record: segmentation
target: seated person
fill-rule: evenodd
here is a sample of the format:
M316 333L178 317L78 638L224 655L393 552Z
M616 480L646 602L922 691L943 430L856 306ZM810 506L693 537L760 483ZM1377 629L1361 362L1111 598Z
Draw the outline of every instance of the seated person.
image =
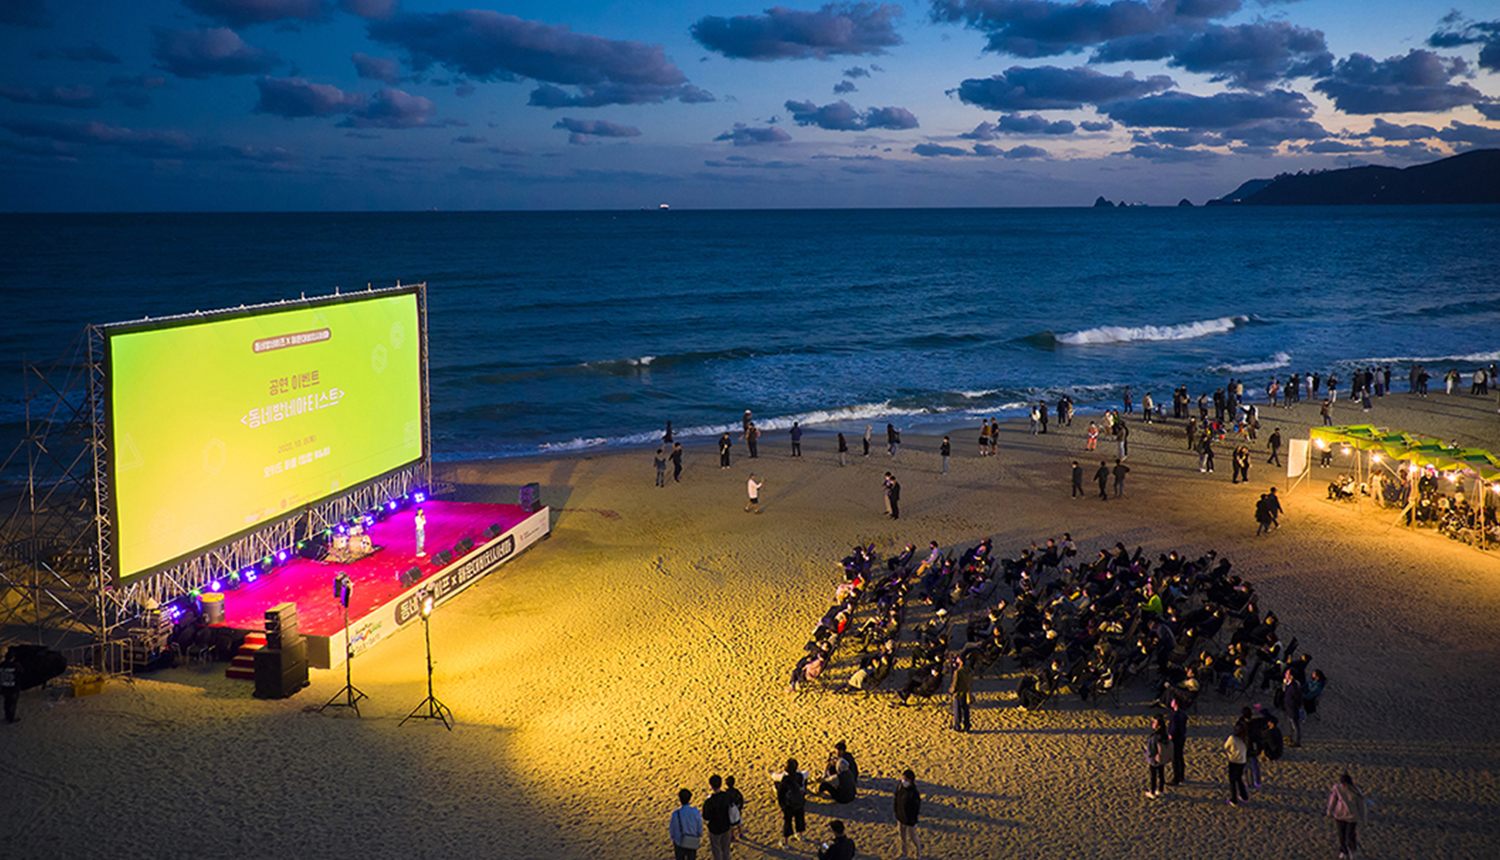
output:
M1313 670L1305 686L1303 697L1303 710L1309 715L1316 713L1318 701L1326 686L1327 680L1322 670Z
M1170 702L1175 699L1184 707L1192 704L1195 700L1199 691L1200 683L1197 677L1197 668L1189 667L1184 672L1180 681L1163 681L1162 689L1153 705L1160 707L1168 707Z

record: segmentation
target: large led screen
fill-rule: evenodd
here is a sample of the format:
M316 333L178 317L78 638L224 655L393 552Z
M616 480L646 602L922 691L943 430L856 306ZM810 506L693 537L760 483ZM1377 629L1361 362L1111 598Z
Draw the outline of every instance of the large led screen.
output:
M155 326L107 328L116 576L122 581L166 567L186 557L422 458L422 379L419 312L416 292L405 292Z

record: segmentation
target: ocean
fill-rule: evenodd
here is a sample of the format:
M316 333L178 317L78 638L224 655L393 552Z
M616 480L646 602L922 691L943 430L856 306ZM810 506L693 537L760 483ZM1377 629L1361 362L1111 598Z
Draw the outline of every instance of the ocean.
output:
M133 214L0 215L0 248L9 323L0 334L0 438L7 454L24 434L23 360L47 363L65 353L84 326L421 281L428 283L434 459L446 460L655 445L667 420L689 441L737 428L745 408L772 434L798 421L812 430L862 432L866 423L918 431L976 426L982 417L1015 417L1032 401L1071 395L1080 415L1118 405L1124 388L1162 400L1181 384L1196 396L1237 377L1258 394L1273 374L1337 371L1344 380L1355 365L1391 363L1397 383L1414 359L1440 373L1500 359L1500 206L1377 207L550 212L518 213Z

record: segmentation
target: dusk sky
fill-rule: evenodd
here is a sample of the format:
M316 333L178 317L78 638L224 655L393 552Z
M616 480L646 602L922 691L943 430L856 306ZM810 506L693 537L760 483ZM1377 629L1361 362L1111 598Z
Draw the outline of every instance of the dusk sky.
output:
M448 0L0 0L0 211L545 209L850 207L1087 206L1097 196L1162 205L1223 195L1247 179L1291 171L1373 163L1406 166L1475 148L1500 147L1500 1L1429 4L1410 0L1123 0L1071 3L1036 0L966 0L777 5L733 0L470 3Z

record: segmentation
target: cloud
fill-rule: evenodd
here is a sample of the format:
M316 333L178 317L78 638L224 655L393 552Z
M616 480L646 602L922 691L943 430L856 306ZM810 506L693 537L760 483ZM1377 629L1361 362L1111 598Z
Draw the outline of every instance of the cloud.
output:
M1210 75L1211 80L1246 89L1263 90L1276 81L1296 77L1323 77L1333 69L1333 54L1328 51L1323 33L1282 22L1264 22L1231 27L1213 26L1188 38L1173 54L1167 65L1192 72Z
M481 144L487 142L487 138L480 136L465 135L454 138L452 141L453 143L468 144Z
M32 55L37 59L59 59L77 62L97 62L111 64L121 64L122 60L115 54L97 43L92 41L82 46L66 46L37 48Z
M917 155L925 157L962 157L972 155L971 151L957 147L928 143L923 143L913 147L912 152Z
M1114 129L1114 123L1110 121L1106 120L1104 121L1082 121L1079 126L1083 131L1090 132L1106 132Z
M482 81L514 81L524 77L546 84L578 87L578 95L569 95L555 86L545 86L533 92L529 104L546 107L588 107L612 104L644 104L676 99L689 103L713 100L713 96L687 83L686 76L666 58L662 46L575 33L565 26L544 24L486 10L471 10L424 14L397 14L388 20L369 22L368 30L371 40L407 51L411 67L421 72L439 63L467 77Z
M1449 126L1438 133L1437 138L1450 143L1459 143L1485 147L1500 147L1500 128L1474 125L1451 120Z
M1500 102L1490 102L1488 103L1477 103L1472 106L1487 119L1495 121L1500 121Z
M569 144L585 144L591 142L591 138L620 138L637 137L641 135L640 129L633 126L626 126L603 120L584 120L564 118L554 123L553 128L570 131Z
M234 27L239 27L284 20L317 20L327 17L328 11L323 0L182 0L182 4L206 17Z
M50 140L72 151L94 148L107 148L148 159L236 161L263 164L275 164L293 161L293 155L281 148L267 149L204 143L179 130L134 129L100 122L66 122L0 121L0 127L23 137Z
M1132 140L1138 143L1160 145L1181 148L1200 146L1222 146L1227 142L1222 135L1209 132L1171 129L1148 132L1137 131L1132 134Z
M857 91L857 87L852 81L846 80L842 80L833 87L834 94L844 94Z
M1318 123L1305 119L1272 118L1235 126L1224 130L1221 135L1228 140L1237 141L1253 147L1274 147L1283 142L1294 140L1321 140L1329 137L1328 131Z
M1275 90L1264 94L1246 93L1221 93L1206 97L1173 92L1103 105L1099 110L1115 120L1130 127L1158 127L1196 129L1225 129L1259 120L1282 119L1302 120L1311 116L1314 109L1310 101L1302 94L1283 90Z
M839 55L876 55L885 53L884 49L902 43L894 28L894 20L903 14L899 5L866 2L846 3L829 4L814 12L775 7L758 16L744 15L731 18L708 16L691 25L690 32L694 39L706 48L729 58L769 61L787 59L827 59Z
M842 71L843 77L853 79L863 77L871 77L871 71L861 66L856 66Z
M1171 88L1176 83L1169 77L1161 74L1141 80L1128 72L1120 76L1111 76L1083 67L1067 69L1051 66L1028 68L1016 66L989 78L964 80L951 94L956 92L962 102L991 110L1030 110L1075 109L1087 104L1096 104L1139 97Z
M1241 0L1172 0L1150 3L1139 0L1118 0L1108 3L1093 2L1063 3L1040 0L933 0L931 18L939 23L960 23L988 35L985 51L1030 58L1045 57L1080 51L1085 47L1119 39L1167 31L1175 27L1201 30L1205 21L1228 16L1241 8Z
M1451 78L1467 73L1467 65L1462 58L1444 58L1424 49L1412 49L1404 56L1391 57L1379 62L1366 55L1356 53L1336 64L1330 77L1316 83L1313 88L1329 96L1341 112L1355 114L1366 114L1388 112L1438 112L1478 102L1485 96L1468 83L1451 83Z
M1035 159L1048 157L1048 152L1041 148L1028 145L1020 145L1009 150L1004 153L1005 159Z
M959 138L980 141L987 141L995 139L998 135L998 128L995 123L985 122L981 122L972 131L958 135Z
M424 97L414 96L392 87L380 90L361 107L350 112L349 117L337 125L342 128L376 128L401 129L427 126L435 108L434 102Z
M1217 153L1206 150L1186 149L1148 144L1139 144L1120 154L1141 159L1164 163L1185 163L1211 161L1222 157Z
M50 28L53 24L51 17L45 8L45 0L6 0L0 3L0 24L42 29Z
M96 108L101 106L101 102L92 87L81 85L73 87L52 86L48 87L0 87L0 97L16 103L73 108Z
M711 167L728 168L773 169L789 169L800 168L805 165L797 163L777 160L773 161L762 161L744 156L729 156L723 159L713 160L705 160L704 164Z
M787 133L774 126L769 126L758 128L753 128L741 123L736 123L732 129L721 134L713 139L717 141L730 141L736 147L789 142L792 138Z
M918 128L917 118L904 108L896 107L876 108L861 112L842 100L820 107L809 101L803 102L789 100L784 103L796 124L838 131L858 131L876 128L899 130Z
M283 62L274 54L248 45L234 31L224 28L185 31L162 28L151 28L156 44L151 53L163 69L176 76L193 79L266 73Z
M147 91L163 86L166 78L157 76L142 75L134 76L113 76L108 80L107 85L119 101L129 107L140 109L149 105L150 101Z
M1374 137L1390 141L1401 140L1417 140L1433 138L1438 135L1438 130L1430 126L1418 124L1405 125L1390 123L1382 118L1376 117L1370 130L1356 136L1362 138Z
M1318 154L1340 154L1369 151L1371 147L1333 139L1324 139L1299 148L1303 151Z
M1428 46L1436 48L1449 48L1472 44L1482 44L1478 59L1479 68L1493 71L1500 71L1500 20L1480 22L1470 21L1454 10L1441 20L1446 28L1435 33L1428 39Z
M256 81L260 94L260 100L254 108L255 112L290 118L337 115L351 112L364 106L366 101L362 94L346 93L335 86L311 83L303 78L289 78L275 79L264 77Z
M400 71L398 62L392 59L380 58L356 52L350 56L359 78L376 80L393 85L399 82Z
M357 16L373 19L382 19L391 17L394 13L398 4L398 0L340 0L340 6L346 11Z
M917 144L911 151L915 154L924 157L1002 157L1008 159L1030 159L1045 158L1049 155L1046 150L1034 146L1022 145L1009 150L989 144L977 143L970 149L931 143Z

